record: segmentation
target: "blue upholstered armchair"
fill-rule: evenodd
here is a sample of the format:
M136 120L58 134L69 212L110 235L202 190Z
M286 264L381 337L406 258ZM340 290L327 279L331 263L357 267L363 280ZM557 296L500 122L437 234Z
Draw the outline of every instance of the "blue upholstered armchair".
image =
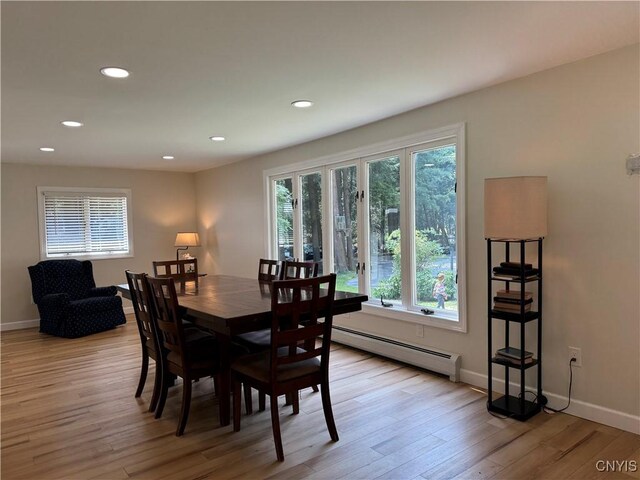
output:
M122 299L116 295L117 291L114 286L96 288L91 261L63 260L50 260L41 262L28 268L32 284L33 301L37 304L40 315L40 332L63 337L72 338L84 336L113 328L126 322L122 306Z

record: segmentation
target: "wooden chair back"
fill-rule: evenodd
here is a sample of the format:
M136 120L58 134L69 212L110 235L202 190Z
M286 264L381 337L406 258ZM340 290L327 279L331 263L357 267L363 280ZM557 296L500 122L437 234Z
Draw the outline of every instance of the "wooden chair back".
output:
M279 279L280 269L280 264L278 260L262 259L259 260L258 277L259 282L270 282Z
M336 279L335 273L320 277L306 278L298 280L286 280L273 282L271 305L272 314L271 337L271 382L275 383L279 367L283 365L290 365L289 369L301 361L320 356L322 375L328 375L328 366L330 347ZM299 349L298 344L314 345L306 350ZM284 355L278 350L285 346L288 354ZM324 322L318 323L318 319L320 315L324 317ZM317 339L321 337L318 348Z
M297 261L283 260L280 275L280 280L284 280L308 278L318 277L318 263L310 261Z
M181 365L188 365L187 359L188 353L185 347L186 343L184 329L179 309L174 279L170 277L166 278L161 278L147 277L147 282L149 286L149 296L155 318L159 341L159 346L170 353L172 352L181 358Z
M141 339L144 345L148 345L158 351L156 328L150 310L149 294L146 281L147 273L136 273L126 270L125 272L133 305L135 317Z
M174 280L182 285L186 282L194 281L198 286L198 267L197 260L196 258L187 260L153 261L154 277L159 278L173 278Z

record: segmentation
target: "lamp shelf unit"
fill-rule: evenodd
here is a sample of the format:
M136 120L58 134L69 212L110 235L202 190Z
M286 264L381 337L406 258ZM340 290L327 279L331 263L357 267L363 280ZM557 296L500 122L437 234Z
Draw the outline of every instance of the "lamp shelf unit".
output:
M530 418L541 411L546 401L542 393L542 245L543 237L519 240L487 238L488 280L487 314L488 320L488 398L487 407L489 411L523 421ZM492 246L499 243L504 244L504 261L513 264L510 260L512 246L519 250L519 258L517 263L522 272L520 276L513 279L493 277ZM519 331L519 340L520 358L512 361L498 357L495 352L493 334L494 320L500 320L504 333L504 344L499 347L511 348L510 328L512 323ZM506 290L510 290L510 286L514 286L516 292L520 292L520 311L511 312L493 309L494 294L493 290L495 281L505 282ZM535 321L535 328L537 332L535 346L533 353L533 361L525 363L525 354L527 343L525 325ZM526 250L529 245L537 247L537 276L525 277ZM504 366L504 395L494 400L493 383L493 370ZM525 286L532 283L537 286L537 292L531 295L532 300L536 301L537 311L524 311L525 299ZM525 387L525 372L533 368L536 373L537 387L535 392L526 392ZM510 374L515 371L514 376L519 378L519 396L510 395ZM526 393L535 394L535 400L525 400Z

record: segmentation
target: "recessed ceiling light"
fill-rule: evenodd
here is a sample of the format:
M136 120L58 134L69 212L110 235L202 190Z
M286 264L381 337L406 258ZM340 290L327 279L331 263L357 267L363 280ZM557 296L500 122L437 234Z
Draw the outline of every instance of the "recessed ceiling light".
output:
M308 108L312 106L313 106L314 102L307 100L297 100L293 102L292 101L291 105L297 108Z
M75 128L84 126L83 125L83 123L76 121L68 120L60 122L65 126Z
M54 148L48 147L40 147L40 149L39 150L43 152L54 152L55 150Z
M218 142L226 140L225 139L225 137L221 136L212 136L211 135L210 140Z
M113 78L125 78L129 76L129 72L123 68L117 67L104 67L99 70L104 75Z
M165 160L173 160L175 157L174 156L166 155L162 157Z

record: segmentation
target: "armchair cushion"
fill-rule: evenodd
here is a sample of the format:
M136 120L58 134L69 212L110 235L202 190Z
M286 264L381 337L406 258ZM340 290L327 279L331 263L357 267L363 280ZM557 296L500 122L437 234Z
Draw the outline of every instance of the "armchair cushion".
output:
M39 302L39 305L43 305L41 306L48 309L51 308L66 308L69 303L69 295L65 293L57 293L55 294L48 294L43 296Z
M91 297L70 302L69 307L71 312L77 315L82 315L90 318L95 313L97 313L122 308L122 297L114 296L112 297Z
M105 287L95 287L90 290L89 295L91 297L103 297L114 296L117 294L117 290L115 286L109 286Z

